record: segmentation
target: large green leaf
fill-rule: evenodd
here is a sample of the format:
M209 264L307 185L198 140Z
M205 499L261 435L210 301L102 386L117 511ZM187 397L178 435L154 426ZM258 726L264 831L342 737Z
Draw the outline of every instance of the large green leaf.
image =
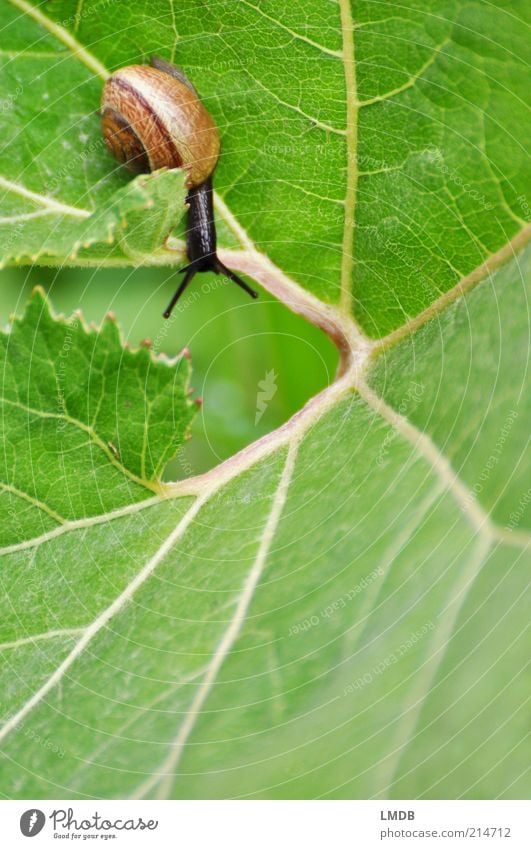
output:
M145 353L121 352L114 325L92 335L80 326L70 361L66 400L55 372L69 326L51 319L37 299L3 342L3 426L6 433L0 499L6 519L0 573L3 585L0 789L8 797L528 797L528 569L524 557L531 522L524 462L527 434L524 400L531 252L524 245L523 111L524 4L407 3L392 17L386 3L304 3L287 11L279 1L256 4L49 2L35 7L24 0L4 0L8 85L39 76L17 99L3 136L17 132L26 143L4 150L6 180L49 199L45 173L60 171L61 143L80 131L99 138L94 115L105 70L161 52L189 70L222 129L224 153L217 176L218 205L227 257L328 330L342 348L342 376L286 425L206 475L173 485L160 482L163 463L178 447L190 415L183 360L172 369ZM162 230L178 217L181 201L162 193L155 205L161 242L138 246L126 228L106 254L102 242L71 255L68 218L55 219L42 262L175 262L181 255L162 245ZM98 145L85 169L63 173L55 201L85 208L98 218L128 182ZM41 244L33 217L21 222L20 244ZM24 207L6 184L11 214ZM134 232L146 232L140 203ZM43 113L42 94L59 93ZM172 176L155 175L164 192Z
M3 549L3 742L2 789L7 796L399 796L523 796L527 794L526 630L528 626L527 570L522 566L529 516L522 457L528 435L522 397L526 368L517 361L528 335L524 273L529 277L531 251L397 341L370 351L362 372L358 363L284 428L204 477L164 489L161 496L123 506L121 485L99 509L74 508L87 473L60 476L61 497L73 506L66 523ZM22 364L16 348L7 348L8 363L29 368L42 344L39 330ZM44 531L50 526L49 509L58 510L52 489L38 493ZM119 443L136 468L135 430L127 427ZM118 475L100 439L92 476L101 461L108 475ZM20 410L7 401L4 421L21 427ZM110 396L122 398L121 375ZM98 496L109 484L94 480Z
M188 70L220 127L224 151L215 177L220 199L218 214L234 232L224 231L224 243L261 251L305 290L354 314L371 337L381 335L419 312L523 228L531 194L523 140L531 135L528 79L530 5L523 0L509 3L405 2L393 17L385 3L311 0L287 10L280 0L209 5L197 1L133 0L125 5L94 0L53 0L35 5L25 0L1 0L3 28L0 133L5 146L0 162L6 217L0 243L5 260L50 254L57 264L69 257L68 235L79 210L96 214L129 178L103 147L97 113L102 85L109 70L160 53ZM152 262L152 250L129 253L111 249L78 253L77 262ZM182 261L182 253L165 251L156 261ZM39 244L52 223L45 245L26 254L24 246ZM59 202L69 207L61 212L52 206ZM41 216L20 220L20 214Z

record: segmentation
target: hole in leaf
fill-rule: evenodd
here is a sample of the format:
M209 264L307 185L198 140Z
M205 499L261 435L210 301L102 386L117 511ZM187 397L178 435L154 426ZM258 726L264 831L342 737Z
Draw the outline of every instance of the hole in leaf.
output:
M154 351L174 356L186 347L191 351L193 396L204 399L192 426L192 438L170 463L164 475L167 480L181 479L206 471L252 442L283 424L311 398L333 380L337 366L337 351L325 334L260 289L260 298L253 302L228 280L212 275L200 275L169 321L162 319L162 313L179 279L166 268L100 269L7 268L2 271L3 285L0 291L0 313L4 325L11 313L21 315L33 287L40 284L49 293L54 311L69 315L80 308L86 320L99 323L110 310L114 313L128 343L135 348L146 338L152 340Z

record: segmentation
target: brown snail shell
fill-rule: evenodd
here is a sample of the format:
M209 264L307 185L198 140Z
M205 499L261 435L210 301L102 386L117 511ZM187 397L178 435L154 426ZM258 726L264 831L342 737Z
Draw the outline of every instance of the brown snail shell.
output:
M105 84L102 97L102 126L105 144L118 160L137 173L145 173L162 168L184 168L188 173L187 184L189 188L199 186L213 173L219 156L220 142L216 125L191 86L157 68L140 65L132 65L118 70L109 77Z

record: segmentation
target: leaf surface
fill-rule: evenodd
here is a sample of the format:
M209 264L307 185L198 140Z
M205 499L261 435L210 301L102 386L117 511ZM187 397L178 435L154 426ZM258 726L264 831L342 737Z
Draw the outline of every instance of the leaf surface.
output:
M18 221L20 238L13 237L13 218L38 212L55 202L96 214L130 178L104 148L97 114L103 81L111 69L147 60L155 52L175 61L190 75L219 126L224 150L215 176L224 244L260 250L304 290L353 314L369 336L381 336L421 311L521 231L529 214L530 179L523 139L530 135L529 87L527 83L529 4L426 3L408 2L392 17L383 3L341 1L331 8L315 0L287 11L281 2L223 4L209 9L197 0L148 2L136 0L127 4L61 0L33 5L25 0L2 0L4 65L0 128L5 145L0 164L8 222L0 243L4 259L32 259L17 246L27 242L56 257L56 265L76 251L76 213L61 217L44 243L42 218ZM153 250L145 246L132 256L118 252L122 262L153 261ZM115 254L80 254L78 262L113 262ZM43 200L22 203L21 191L36 192ZM182 260L182 253L161 251L167 264ZM180 204L167 197L174 214Z
M345 373L282 428L206 475L173 485L161 483L162 468L181 443L191 414L186 360L169 364L123 349L112 321L98 331L51 318L39 297L2 340L3 458L0 504L5 520L1 567L1 792L18 798L233 798L528 798L528 592L529 492L525 475L529 253L525 246L524 100L525 4L406 3L395 17L384 3L283 4L115 3L4 0L7 87L29 78L23 63L34 62L35 87L20 94L5 133L18 133L29 142L4 150L6 178L55 202L90 210L80 226L95 228L94 244L79 248L80 224L60 215L45 244L51 261L93 262L175 262L178 256L155 238L180 217L175 175L163 174L132 184L98 145L84 167L63 173L60 190L51 195L45 174L57 172L62 140L79 149L79 125L95 144L99 131L94 115L105 71L161 52L189 71L222 131L224 152L216 178L222 243L269 287L292 295L297 308L319 309L343 345ZM19 243L37 249L43 238L37 218L24 221ZM67 336L75 336L63 379L59 368ZM7 186L12 215L29 211ZM54 90L58 96L45 111L35 105ZM3 244L6 259L28 255ZM122 228L130 203L135 226Z
M312 402L285 430L199 481L187 497L178 485L172 497L150 499L5 549L2 570L6 609L2 619L5 703L3 786L7 795L42 796L342 796L453 797L523 796L526 792L525 677L528 571L522 567L528 527L522 459L527 437L521 394L526 368L514 366L528 333L522 276L531 258L524 255L374 359L363 382L349 374ZM55 741L58 752L34 744L34 735Z

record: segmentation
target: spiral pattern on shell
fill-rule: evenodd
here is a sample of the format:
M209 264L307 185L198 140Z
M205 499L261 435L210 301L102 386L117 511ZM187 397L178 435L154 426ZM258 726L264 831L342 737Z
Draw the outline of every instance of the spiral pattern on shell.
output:
M102 126L105 143L116 158L137 173L145 173L165 167L186 169L188 188L199 186L212 174L217 163L220 148L219 135L215 124L192 87L158 68L140 65L132 65L118 70L109 77L105 84L102 97Z

